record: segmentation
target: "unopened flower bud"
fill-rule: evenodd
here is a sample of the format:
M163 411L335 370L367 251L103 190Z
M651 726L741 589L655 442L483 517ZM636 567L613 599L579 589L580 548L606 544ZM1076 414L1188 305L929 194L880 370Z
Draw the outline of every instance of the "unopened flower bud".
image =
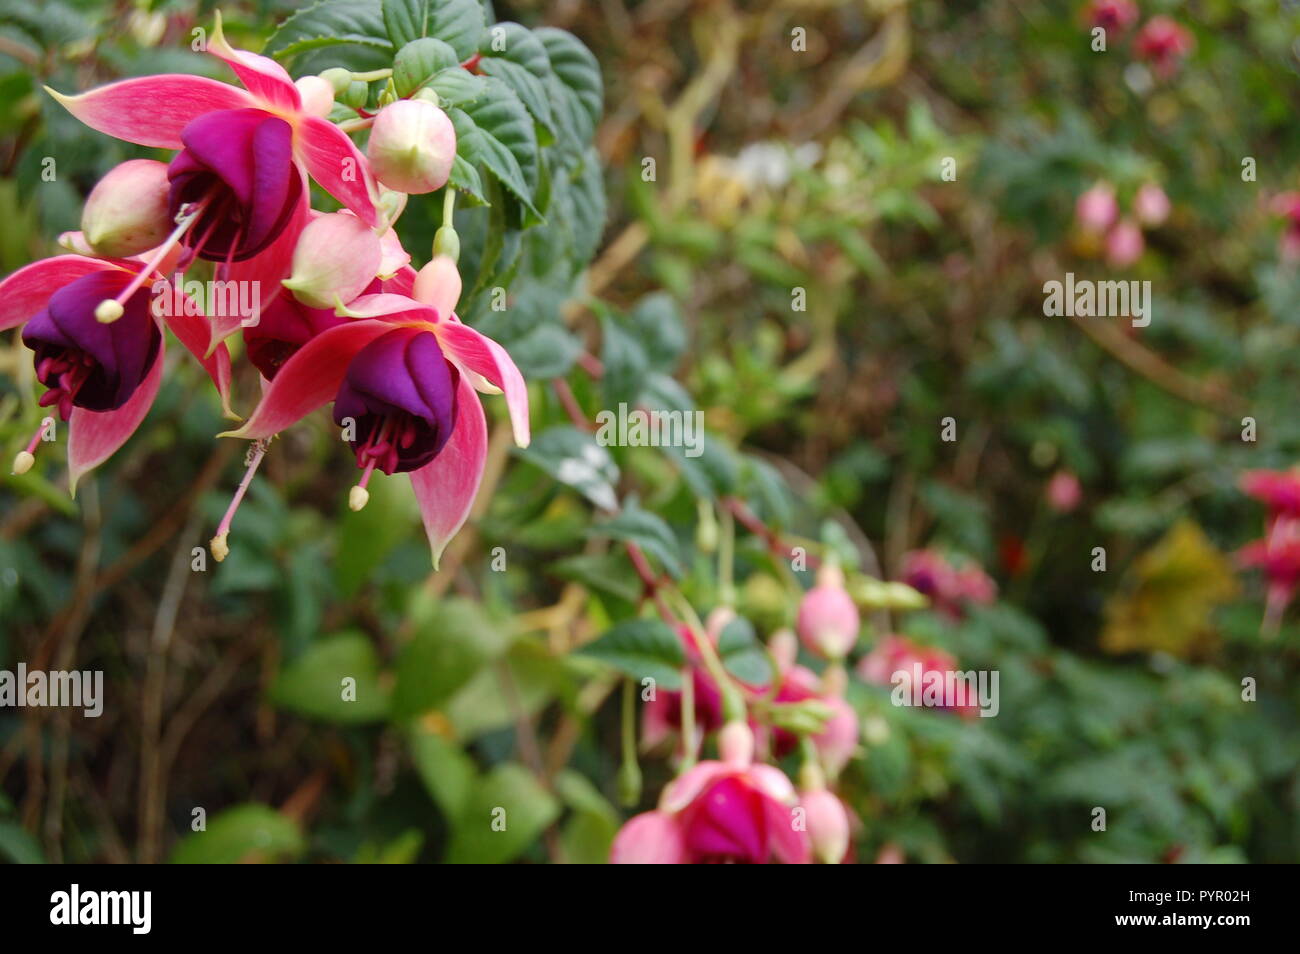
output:
M458 234L455 229L449 226L442 226L436 231L433 246L433 256L445 256L458 263L460 251L460 242Z
M1081 227L1086 231L1093 233L1100 233L1108 229L1118 216L1118 205L1113 188L1107 183L1102 182L1095 185L1080 195L1076 203L1076 216Z
M447 182L456 153L456 135L451 121L441 109L423 100L403 100L385 106L376 117L371 132L367 153L376 177L387 187L412 194L428 193L439 189Z
M1122 220L1111 229L1106 238L1106 261L1113 267L1126 267L1137 261L1142 255L1144 248L1144 240L1140 228L1131 220Z
M335 95L343 94L347 92L353 81L351 72L345 68L336 67L324 70L319 76L323 80L329 83Z
M413 297L420 302L431 305L438 311L440 317L445 318L451 315L454 311L462 290L462 282L455 262L447 256L437 256L418 271L413 288Z
M1144 225L1153 227L1161 225L1167 218L1171 209L1171 204L1164 190L1152 183L1146 183L1140 187L1135 197L1133 209L1138 221Z
M823 864L836 864L842 861L848 849L850 837L850 827L847 812L839 798L825 788L802 792L800 802L805 812L806 825L814 856Z
M737 719L728 722L719 732L718 741L719 754L722 762L737 766L747 766L752 762L754 747L753 733L745 721Z
M85 204L81 224L85 240L99 254L112 257L126 257L154 248L164 241L174 226L168 215L168 191L167 164L154 160L138 159L124 162L114 168L96 184Z
M340 212L321 215L310 222L303 230L294 251L292 275L282 281L300 303L312 308L333 308L338 300L346 304L360 294L379 272L383 256L380 238L357 217L348 213Z
M843 574L837 567L829 564L818 573L817 585L805 594L800 604L797 617L797 629L801 640L810 651L829 659L841 659L852 649L857 640L860 626L860 617L856 605L844 587Z
M302 101L302 110L305 114L322 118L327 117L330 113L334 103L335 89L329 81L319 76L306 76L294 81Z

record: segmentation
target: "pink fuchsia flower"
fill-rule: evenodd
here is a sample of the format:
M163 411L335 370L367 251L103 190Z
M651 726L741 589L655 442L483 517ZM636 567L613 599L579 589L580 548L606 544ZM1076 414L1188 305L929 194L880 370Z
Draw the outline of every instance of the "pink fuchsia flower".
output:
M1131 0L1092 0L1085 9L1085 19L1092 27L1102 27L1108 30L1125 31L1135 23L1139 15L1137 4Z
M859 720L856 712L839 691L828 689L817 675L807 668L793 663L783 664L778 654L780 684L773 701L778 704L791 704L815 700L826 706L832 712L821 732L811 736L811 741L827 774L833 778L839 774L857 749L859 737ZM783 728L773 728L771 736L772 755L777 758L783 758L796 750L799 743L799 735Z
M1279 471L1275 470L1260 469L1245 472L1241 475L1240 486L1243 492L1267 505L1270 511L1270 519L1279 515L1300 516L1300 470Z
M351 213L316 214L301 232L294 250L291 275L281 282L300 303L310 308L323 309L350 302L360 295L378 276L383 259L383 250L380 238L373 230Z
M722 759L702 761L666 786L656 810L636 815L625 824L613 842L610 861L619 864L645 864L764 863L807 864L811 855L808 833L795 825L796 791L787 776L776 767L752 762L753 739L747 726L737 722L724 727L721 740Z
M902 581L927 597L938 612L955 619L962 616L969 605L987 605L996 598L997 584L976 565L968 561L958 568L947 557L933 549L910 551L904 558L900 577Z
M835 660L842 659L853 647L857 640L860 627L860 615L855 603L845 588L843 572L832 564L825 564L818 573L816 585L803 596L798 609L796 628L803 643L810 651L824 658Z
M529 444L527 387L505 349L458 320L452 310L461 290L454 264L437 258L422 269L413 284L414 298L388 293L362 296L347 309L353 320L329 328L307 341L279 370L244 426L224 435L264 441L330 401L352 413L350 441L364 475L349 496L350 507L360 509L369 497L365 487L373 471L409 472L436 565L445 546L467 518L482 476L486 453L486 420L476 391L504 393L518 446ZM214 552L223 550L233 511L219 527Z
M865 656L858 662L857 673L864 682L884 686L903 686L906 692L911 693L919 677L921 691L945 674L958 671L955 657L943 650L933 647L924 647L901 635L887 635ZM950 709L965 718L976 717L979 712L979 702L965 682L956 680L950 687L944 682L938 708Z
M690 627L679 624L677 631L686 659L686 669L691 677L695 738L681 740L684 751L695 752L705 737L720 729L724 723L722 692L705 665L699 640ZM680 734L684 723L683 714L684 692L658 689L653 698L644 704L642 711L642 745L648 750L656 748L675 734ZM734 611L724 607L711 612L705 622L705 635L716 648L723 628L735 617Z
M1266 631L1276 631L1283 613L1294 597L1300 582L1300 519L1282 512L1272 518L1264 539L1248 544L1237 552L1236 557L1241 566L1261 569L1268 583L1266 618Z
M1050 480L1047 487L1046 495L1049 506L1058 513L1068 513L1074 510L1079 504L1082 498L1082 490L1078 478L1072 473L1063 470L1055 473Z
M1134 199L1133 211L1138 221L1143 225L1149 227L1156 227L1166 222L1171 210L1171 204L1164 190L1159 186L1153 183L1144 183L1138 190Z
M157 247L167 238L172 226L168 210L168 181L166 164L154 160L136 159L121 163L104 176L92 190L83 208L81 223L85 241L97 255L119 257L135 255Z
M1079 196L1076 202L1075 214L1081 228L1091 234L1102 234L1117 220L1119 209L1114 189L1109 183L1101 182L1091 187Z
M37 379L48 388L39 404L54 407L69 426L68 453L71 489L86 472L101 464L127 440L147 414L161 383L164 341L149 294L160 277L136 259L98 259L66 254L29 265L0 282L0 331L23 326L23 343L33 350ZM218 388L225 412L229 413L230 359L224 346L207 356L208 324L195 302L192 308L165 310L165 321L185 347L197 356ZM14 462L14 471L21 474L31 467L45 427L40 428ZM183 293L167 284L167 294L183 297Z
M1107 263L1114 267L1121 268L1128 267L1137 261L1143 253L1145 245L1141 230L1132 220L1124 219L1117 223L1106 236L1105 251Z
M1285 226L1279 241L1281 255L1284 260L1293 262L1300 258L1300 192L1287 192L1275 196L1270 205L1273 212L1284 219Z
M1158 76L1168 78L1177 70L1181 62L1193 48L1194 42L1190 32L1168 16L1161 15L1152 18L1140 30L1135 42L1135 51L1138 57L1149 62Z
M367 147L367 154L376 178L387 187L404 193L421 194L435 191L446 185L456 154L456 135L451 121L443 110L429 102L418 100L398 100L386 106L375 117Z
M343 131L313 111L322 108L318 97L310 95L308 105L284 68L269 58L232 48L224 39L219 13L207 50L230 65L247 90L202 77L171 73L123 80L71 97L46 89L78 119L98 131L143 146L182 150L170 166L169 212L176 225L175 241L183 242L189 254L220 262L225 281L257 281L274 290L285 275L307 208L307 174L369 226L379 226L376 187L364 157ZM233 332L247 315L213 321L213 343Z

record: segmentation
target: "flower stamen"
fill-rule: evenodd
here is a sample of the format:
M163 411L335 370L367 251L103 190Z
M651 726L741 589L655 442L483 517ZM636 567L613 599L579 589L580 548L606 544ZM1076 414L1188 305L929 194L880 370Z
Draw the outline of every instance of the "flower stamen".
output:
M228 536L233 519L264 456L269 443L269 438L254 441L246 456L246 471L223 518L218 526L216 535L210 540L210 546L214 559L221 563L229 553Z

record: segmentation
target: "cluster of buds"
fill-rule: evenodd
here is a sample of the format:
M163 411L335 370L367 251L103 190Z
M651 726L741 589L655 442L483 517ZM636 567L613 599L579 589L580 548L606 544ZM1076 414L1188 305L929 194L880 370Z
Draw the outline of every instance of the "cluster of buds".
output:
M395 229L407 195L446 188L458 145L450 119L432 101L389 97L379 112L332 123L336 95L357 79L341 68L294 81L278 62L228 45L219 17L206 49L232 70L242 87L188 74L167 74L123 80L72 97L48 90L76 118L99 132L143 146L175 151L170 161L131 160L113 169L96 185L85 204L81 230L60 237L70 253L28 265L0 283L0 330L19 326L45 393L39 400L67 422L70 486L119 448L143 421L160 387L167 330L199 361L218 391L223 410L232 420L230 335L242 334L245 353L262 378L261 399L239 427L220 436L249 439L248 471L212 542L213 557L224 558L235 510L272 437L329 402L362 472L348 499L353 510L365 506L372 472L410 474L435 562L469 514L486 458L486 421L478 393L504 394L517 444L529 443L527 391L521 375L503 348L459 321L454 311L461 292L451 200L444 203L444 226L432 260L417 272ZM178 277L202 263L224 287L255 290L203 305L185 296ZM340 203L342 211L325 213L310 208L309 178ZM30 470L49 422L14 459L14 473ZM348 136L369 129L365 154Z
M1102 181L1095 184L1079 196L1076 202L1075 215L1079 228L1085 238L1091 241L1101 239L1107 264L1117 268L1127 267L1138 261L1145 249L1143 229L1157 228L1165 222L1171 212L1171 204L1163 189L1153 183L1144 183L1135 192L1128 215L1122 215L1115 189L1109 182Z

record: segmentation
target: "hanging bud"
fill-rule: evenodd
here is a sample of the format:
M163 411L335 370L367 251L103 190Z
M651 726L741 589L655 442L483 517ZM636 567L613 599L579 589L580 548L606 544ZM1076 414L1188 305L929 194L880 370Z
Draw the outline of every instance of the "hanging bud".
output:
M735 719L725 724L719 732L718 743L720 760L728 764L740 767L747 766L752 762L754 749L754 739L752 730L743 719Z
M446 256L437 256L418 271L413 288L413 297L420 302L431 305L438 311L440 317L445 318L451 315L454 311L462 290L462 282L455 262Z
M817 860L825 864L839 864L849 849L850 827L847 813L841 800L823 787L801 793L800 802L805 812L807 830L814 854Z
M367 153L376 177L387 187L411 194L421 194L435 191L447 183L456 152L456 135L451 121L441 109L423 100L403 100L385 106L376 117L371 132Z
M844 586L843 574L837 566L828 563L819 571L816 585L804 595L799 607L797 618L797 629L801 640L810 651L832 660L842 659L853 647L857 640L860 626L860 616L857 608Z
M449 226L442 226L436 231L433 246L433 252L435 256L445 256L458 263L460 251L460 243L458 234L455 229Z
M154 248L165 240L174 226L168 215L168 185L167 164L153 160L137 159L124 162L114 168L96 184L85 204L81 222L84 238L98 254L113 257L128 257Z
M383 258L381 240L360 219L349 213L340 212L321 215L308 224L303 230L294 251L292 275L282 281L300 303L312 308L333 308L337 301L347 304L362 292L379 273Z
M328 116L333 108L335 91L333 85L326 79L320 76L306 76L294 81L302 101L302 112L308 115L324 118Z

